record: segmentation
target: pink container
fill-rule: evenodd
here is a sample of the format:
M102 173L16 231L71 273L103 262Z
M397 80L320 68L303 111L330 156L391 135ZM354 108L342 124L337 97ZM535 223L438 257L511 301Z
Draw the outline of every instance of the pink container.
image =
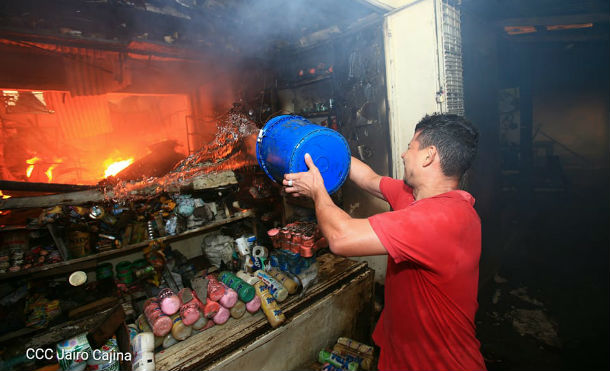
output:
M165 288L157 295L160 300L160 305L161 309L164 313L168 315L172 315L178 312L182 304L180 299L170 288Z
M246 310L250 313L254 313L258 311L260 309L261 303L260 299L258 295L256 295L252 300L247 303L246 304Z
M238 300L238 296L237 292L230 288L225 285L225 293L219 301L219 303L223 306L228 309L232 308L237 302Z
M195 323L200 318L200 314L197 303L192 301L183 305L180 309L180 316L184 325L189 326Z
M157 318L151 326L153 330L153 334L156 336L164 336L168 334L171 330L172 328L172 321L170 317L166 315L161 315L161 316Z
M221 307L219 303L213 301L209 301L205 304L204 309L204 316L207 318L212 318L217 314Z
M230 310L222 306L220 306L220 310L218 312L213 318L214 323L218 325L222 325L222 324L226 323L230 316Z
M222 283L221 283L217 280L215 278L209 277L208 290L208 298L213 301L219 301L225 293L225 289Z

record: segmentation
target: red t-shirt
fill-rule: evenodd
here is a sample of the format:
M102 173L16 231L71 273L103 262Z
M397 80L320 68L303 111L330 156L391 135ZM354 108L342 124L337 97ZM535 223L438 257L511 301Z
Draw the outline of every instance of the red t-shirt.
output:
M410 187L406 186L402 181L384 177L380 183L381 192L394 210L370 217L369 222L389 254L385 284L385 306L373 335L374 342L381 347L378 370L485 370L485 365L480 350L480 344L475 335L474 317L478 306L477 299L478 274L481 248L481 233L480 220L473 207L474 199L468 192L458 190L415 201Z

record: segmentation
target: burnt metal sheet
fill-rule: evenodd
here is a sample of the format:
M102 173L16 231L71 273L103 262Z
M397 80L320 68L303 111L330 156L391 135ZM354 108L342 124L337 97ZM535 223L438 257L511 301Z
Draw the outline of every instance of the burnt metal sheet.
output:
M106 97L101 95L90 96L86 97L73 97L70 93L64 92L46 91L44 95L47 106L55 112L63 135L67 139L84 139L112 132L112 128L109 109Z

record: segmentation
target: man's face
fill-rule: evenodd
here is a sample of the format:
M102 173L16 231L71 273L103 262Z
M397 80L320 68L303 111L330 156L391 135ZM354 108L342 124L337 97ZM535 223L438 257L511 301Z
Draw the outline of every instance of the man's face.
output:
M401 157L403 161L404 165L404 181L408 186L413 187L415 186L416 172L416 164L417 156L419 152L419 143L417 139L419 132L416 132L413 137L409 143L406 151L402 153Z

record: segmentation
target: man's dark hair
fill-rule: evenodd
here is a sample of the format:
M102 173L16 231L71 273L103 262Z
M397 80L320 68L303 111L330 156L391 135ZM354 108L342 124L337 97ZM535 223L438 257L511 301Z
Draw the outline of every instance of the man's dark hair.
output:
M419 146L420 150L432 145L436 147L440 157L441 168L445 176L461 178L466 171L470 168L477 152L479 134L476 127L459 115L451 114L435 114L431 116L427 115L416 125L415 132L420 132L418 138Z

